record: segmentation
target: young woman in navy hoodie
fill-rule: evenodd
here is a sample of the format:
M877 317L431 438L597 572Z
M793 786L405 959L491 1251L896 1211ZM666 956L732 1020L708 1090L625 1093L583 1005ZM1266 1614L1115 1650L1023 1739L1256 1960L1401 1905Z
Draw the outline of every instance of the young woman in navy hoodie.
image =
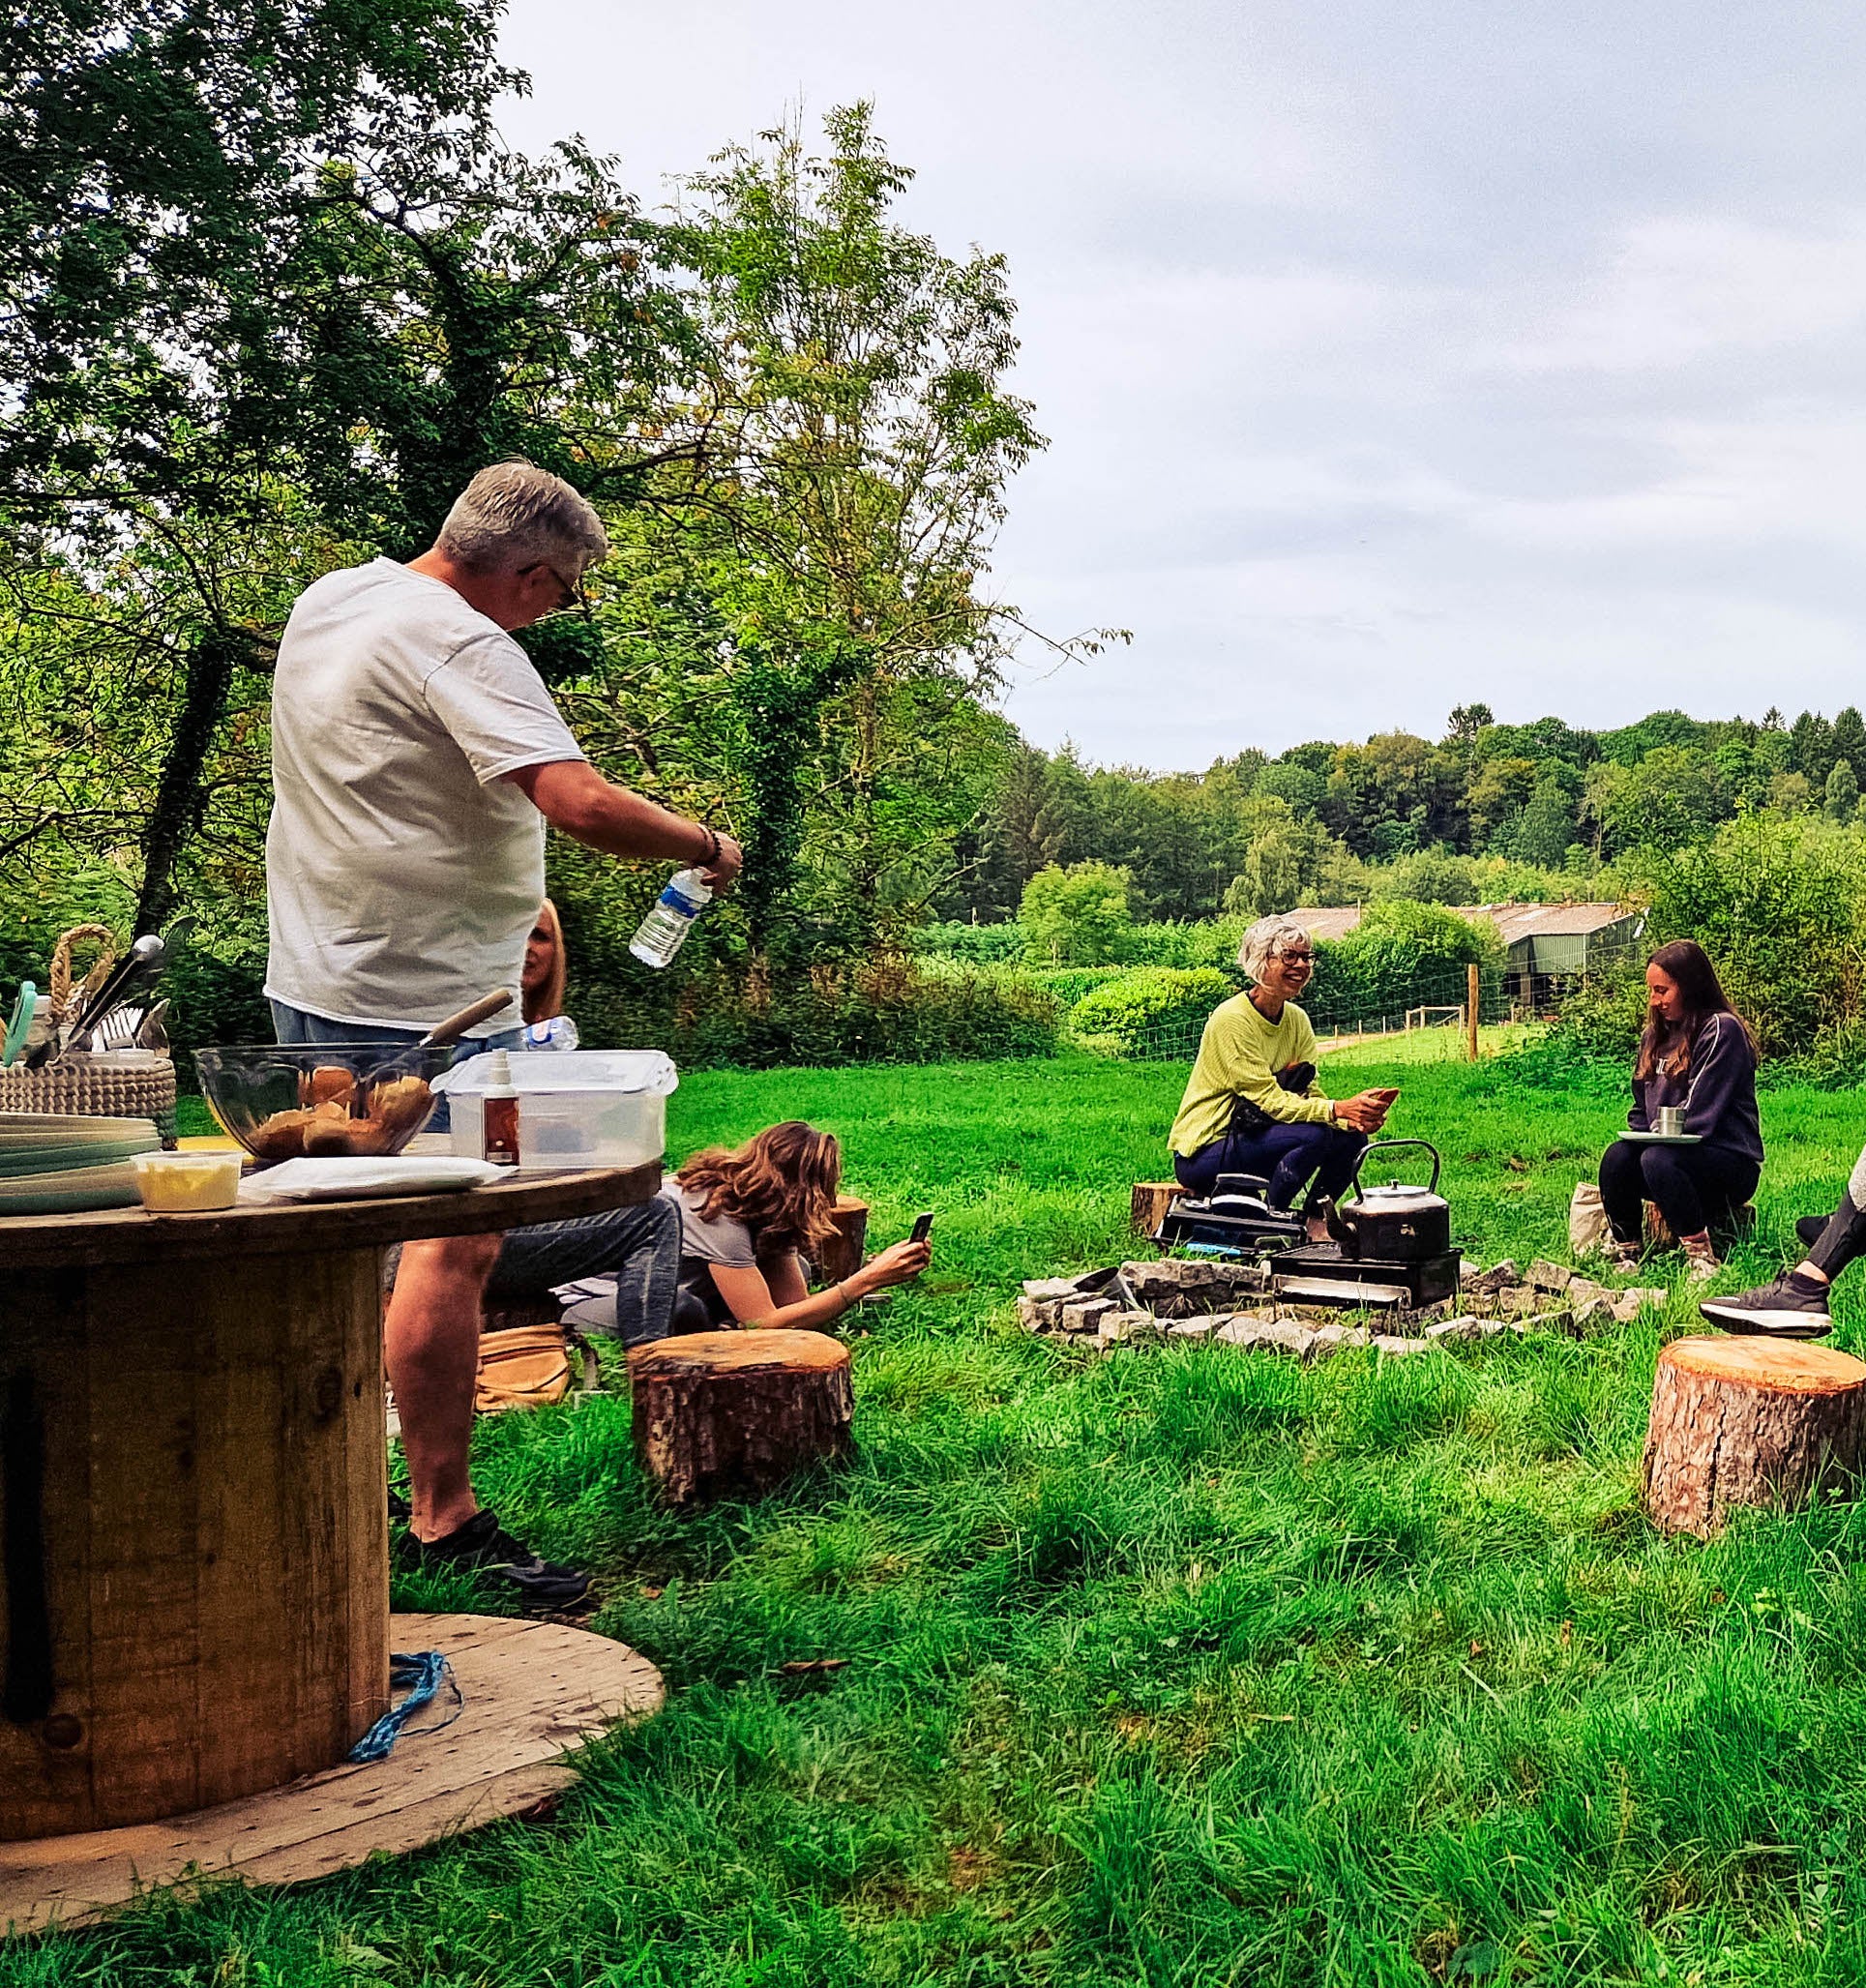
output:
M1690 1281L1707 1280L1720 1266L1710 1231L1729 1229L1733 1215L1756 1191L1764 1155L1755 1087L1756 1054L1750 1028L1729 1001L1703 950L1692 940L1675 940L1657 949L1645 968L1649 1014L1633 1071L1629 1132L1652 1132L1661 1108L1682 1108L1684 1131L1702 1142L1690 1146L1617 1140L1603 1156L1598 1180L1612 1236L1609 1253L1630 1266L1642 1254L1644 1201L1654 1202L1686 1255Z

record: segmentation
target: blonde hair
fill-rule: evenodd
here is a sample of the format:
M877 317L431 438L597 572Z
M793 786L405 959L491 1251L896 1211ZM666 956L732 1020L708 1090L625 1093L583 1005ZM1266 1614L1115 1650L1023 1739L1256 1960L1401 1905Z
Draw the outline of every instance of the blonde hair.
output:
M787 1247L816 1251L835 1234L834 1214L841 1171L841 1150L837 1139L801 1121L785 1121L762 1131L735 1150L710 1148L693 1156L675 1175L680 1185L695 1194L702 1220L725 1216L751 1229L760 1251Z
M522 999L522 1019L527 1024L550 1020L564 1013L567 973L567 952L560 919L551 901L546 897L534 923L534 929L543 929L549 935L552 944L552 964L545 979L536 989L524 992Z
M1253 982L1258 982L1271 958L1288 950L1292 943L1312 945L1311 935L1298 921L1284 914L1275 914L1259 919L1246 930L1240 943L1237 958L1238 968Z
M531 462L516 460L494 464L477 474L451 507L437 536L437 549L470 571L486 574L517 573L540 564L565 568L564 579L577 581L587 568L608 555L607 537L594 509L570 484Z

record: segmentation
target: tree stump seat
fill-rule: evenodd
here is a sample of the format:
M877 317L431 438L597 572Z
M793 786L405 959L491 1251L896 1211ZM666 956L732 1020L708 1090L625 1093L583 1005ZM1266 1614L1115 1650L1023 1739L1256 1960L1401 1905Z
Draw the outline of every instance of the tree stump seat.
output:
M1142 1181L1132 1184L1130 1203L1130 1228L1136 1234L1151 1238L1175 1201L1187 1192L1177 1181Z
M686 1334L638 1347L629 1353L636 1453L670 1503L683 1506L735 1492L762 1493L812 1464L845 1455L851 1446L852 1397L848 1350L831 1337L812 1330L755 1329Z
M1644 1507L1660 1529L1706 1538L1721 1528L1733 1507L1762 1505L1792 1510L1827 1491L1851 1495L1866 1447L1866 1365L1836 1349L1755 1337L1696 1336L1673 1342L1658 1357L1644 1465Z
M824 1286L841 1282L856 1272L864 1262L870 1205L858 1197L839 1196L833 1215L836 1234L818 1250L817 1281Z

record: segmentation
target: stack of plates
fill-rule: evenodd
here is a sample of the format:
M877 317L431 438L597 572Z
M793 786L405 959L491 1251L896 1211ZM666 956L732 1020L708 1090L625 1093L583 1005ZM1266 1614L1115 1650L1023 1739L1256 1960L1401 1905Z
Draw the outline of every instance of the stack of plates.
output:
M133 1204L138 1198L132 1163L133 1155L161 1149L160 1136L152 1119L0 1112L0 1216L69 1212Z

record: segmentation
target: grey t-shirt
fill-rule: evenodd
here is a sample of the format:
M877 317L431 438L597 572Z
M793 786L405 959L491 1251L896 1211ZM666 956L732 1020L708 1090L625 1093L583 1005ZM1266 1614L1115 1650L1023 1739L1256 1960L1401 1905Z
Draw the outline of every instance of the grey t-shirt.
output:
M722 1214L709 1220L699 1212L704 1197L684 1188L676 1178L668 1178L660 1189L661 1196L673 1202L681 1214L683 1281L697 1264L716 1264L730 1268L757 1268L759 1260L753 1232L746 1224Z

